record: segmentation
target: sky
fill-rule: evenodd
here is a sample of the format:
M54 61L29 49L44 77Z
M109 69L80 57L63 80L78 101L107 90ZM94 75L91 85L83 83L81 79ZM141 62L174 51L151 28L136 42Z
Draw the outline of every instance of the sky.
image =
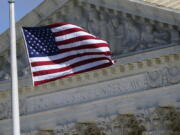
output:
M15 0L15 17L17 22L20 19L33 9L40 4L43 0ZM4 32L8 27L9 29L9 5L8 0L0 0L0 34Z

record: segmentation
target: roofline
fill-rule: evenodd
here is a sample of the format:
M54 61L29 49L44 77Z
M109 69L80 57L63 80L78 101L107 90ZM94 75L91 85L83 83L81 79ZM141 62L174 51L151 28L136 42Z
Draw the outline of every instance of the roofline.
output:
M102 3L102 0L78 0L80 1L89 3L94 4L105 7L113 9L134 15L140 16L146 18L156 21L169 24L172 25L180 26L180 11L178 10L173 9L165 7L159 6L149 3L145 2L141 0L104 0L105 2Z

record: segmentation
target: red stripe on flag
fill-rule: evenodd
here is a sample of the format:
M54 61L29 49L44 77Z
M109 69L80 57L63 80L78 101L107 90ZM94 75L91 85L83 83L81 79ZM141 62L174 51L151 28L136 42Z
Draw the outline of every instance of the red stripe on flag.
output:
M86 60L80 61L68 66L61 68L55 69L45 70L34 72L33 73L34 76L39 76L44 75L51 74L59 72L64 72L64 71L72 69L80 66L83 65L94 62L103 60L107 60L111 61L111 60L105 57L100 57L102 58L95 58Z
M70 29L65 30L58 32L54 32L54 34L53 32L54 36L60 36L72 33L76 32L80 32L81 31L85 32L85 30L78 28L72 28Z
M99 69L107 67L112 65L114 63L110 62L108 63L107 63L97 66L87 69L82 70L78 72L76 72L62 76L50 79L48 79L40 81L36 81L35 80L34 85L37 86L41 84L49 82L54 81L58 79L59 79L71 76L81 73L90 71Z
M76 50L89 49L103 47L108 47L108 44L102 43L99 43L95 44L91 44L83 45L75 47L68 48L64 49L60 49L60 52L63 53L70 51Z
M81 56L86 56L101 55L110 56L112 54L109 50L108 52L91 52L79 54L73 55L60 59L48 61L44 61L32 62L31 65L33 67L37 66L50 65L59 64L65 62L74 58L83 57Z
M69 24L71 23L62 22L58 23L60 22L56 23L53 24L49 25L47 25L51 28L53 28L65 25Z
M85 40L90 39L96 39L101 40L99 38L91 36L80 36L78 37L77 37L65 40L56 42L57 45L63 45L76 42Z

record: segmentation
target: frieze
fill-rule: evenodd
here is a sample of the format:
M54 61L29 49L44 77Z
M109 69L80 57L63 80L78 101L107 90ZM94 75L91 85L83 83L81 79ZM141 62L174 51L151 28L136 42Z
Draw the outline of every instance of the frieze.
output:
M20 90L20 94L23 94L22 98L21 110L21 115L25 115L33 112L37 112L49 109L83 103L94 101L100 99L111 97L123 94L126 94L139 91L165 86L176 84L180 82L179 75L179 63L178 65L179 58L179 54L173 54L175 55L164 56L159 58L146 60L141 62L137 62L129 64L115 66L108 69L105 69L90 73L86 73L81 75L75 76L71 78L59 80L51 83L47 85L40 86L35 89L31 87L24 87ZM69 86L69 81L74 84L78 87L71 90L76 90L73 92L70 90L58 92L66 95L62 97L62 101L60 103L59 97L55 96L59 100L53 101L53 97L50 101L42 101L44 100L38 101L42 98L43 99L46 97L48 98L45 93L51 91L50 97L51 96L55 95L59 93L53 93L58 89L71 88L73 87L66 87ZM1 104L1 110L6 110L1 114L0 119L9 118L10 114L10 105L8 101L4 100ZM98 84L99 88L90 86L95 86L93 82L101 81L98 79L107 78L103 84L103 82ZM88 88L89 86L91 90L80 92L83 90L79 90L80 85L83 89L85 84ZM36 97L36 93L40 96L42 92L45 96ZM161 64L166 65L172 65L170 66L165 66L163 69ZM71 93L74 93L74 95L70 97ZM157 67L152 70L151 67ZM77 94L75 91L80 91ZM70 93L69 95L64 93ZM90 83L92 79L92 83ZM4 97L3 95L0 96Z
M170 25L157 22L158 23L153 23L149 19L139 17L124 13L114 10L102 7L97 7L96 5L84 3L74 2L67 2L67 6L63 7L50 17L48 18L48 22L55 22L59 20L69 21L82 27L86 29L91 33L108 41L112 50L114 55L119 55L117 56L125 55L129 55L133 52L141 51L153 48L165 47L166 46L176 45L180 43L180 35L178 29ZM71 11L73 11L73 16L71 16ZM65 13L69 12L69 15L65 14ZM47 22L42 22L45 23Z
M20 88L20 94L22 94L23 104L21 110L22 108L21 114L27 114L33 110L32 107L28 112L27 105L27 97L35 96L36 94L41 95L41 93L51 92L51 93L58 89L71 88L75 86L78 87L85 85L93 84L94 83L101 80L104 81L125 77L124 78L125 81L126 76L133 75L135 74L141 76L139 81L138 81L136 77L132 77L128 83L129 84L125 87L124 88L124 83L121 88L118 84L112 84L114 85L108 84L106 89L102 88L100 91L96 90L92 91L96 91L94 97L85 95L81 97L82 101L76 101L77 103L84 102L88 102L92 100L96 100L96 98L102 98L110 96L114 96L116 94L121 94L129 92L132 92L132 90L140 90L141 86L142 88L141 90L145 89L171 85L174 84L179 83L179 55L178 53L173 55L163 56L158 58L146 60L129 64L119 65L109 68L100 70L95 72L87 73L72 77L73 78L59 80L46 85L41 86L34 89L35 88L29 86L27 87ZM4 111L1 116L0 118L8 118L10 115L9 116L10 108L10 104L5 99L1 104L1 110L9 110L9 111ZM74 98L76 98L80 95L76 95L76 97L71 97L66 103L62 102L65 105L71 104ZM59 106L59 103L54 103L56 104L52 104L55 108ZM138 83L141 81L143 77L144 79L142 82L144 82L144 85ZM71 79L72 86L68 87L70 85L69 81L71 81L68 79ZM101 94L105 97L98 97L98 95L102 95ZM42 108L46 110L46 106L45 108L44 104ZM162 64L165 65L172 65L170 66L162 66ZM1 92L1 97L4 98L4 96ZM146 74L139 74L143 72ZM110 91L112 87L114 90ZM8 91L4 93L7 95ZM160 76L156 76L156 72L158 75ZM106 78L107 79L102 79L102 78ZM5 109L3 108L8 107ZM88 94L91 95L91 93ZM156 69L158 70L153 70ZM76 84L78 85L73 85Z
M109 81L104 82L93 85L89 85L85 87L80 87L65 91L57 92L50 94L32 97L28 98L26 102L27 102L27 113L30 113L42 111L68 106L90 102L95 101L100 99L104 99L122 95L150 89L153 88L159 87L166 86L178 83L180 82L180 78L179 67L173 66L175 67L170 68L166 67L162 69L155 71L151 72L147 72L140 74L128 77L126 77ZM172 81L172 77L174 77L173 79ZM175 74L177 75L172 75Z
M107 82L94 85L92 85L71 90L58 92L46 95L39 96L33 97L27 99L28 113L36 112L44 110L67 106L75 104L80 104L92 101L98 100L104 98L108 98L113 96L117 96L122 94L126 94L134 91L134 92L139 90L146 89L145 74L141 74L134 77L128 77L123 79L119 79ZM138 83L138 81L140 82L142 83Z
M147 74L147 78L145 79L149 80L147 82L148 87L152 88L166 86L172 84L179 83L180 81L180 68L176 66L169 68L167 67L157 71L149 72Z

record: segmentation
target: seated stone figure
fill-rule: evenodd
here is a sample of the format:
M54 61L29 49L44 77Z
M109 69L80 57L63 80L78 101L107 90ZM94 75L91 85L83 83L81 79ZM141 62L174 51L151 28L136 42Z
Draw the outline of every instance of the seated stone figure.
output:
M141 49L152 48L155 43L154 39L153 30L153 26L147 23L146 22L143 26L142 24L141 32L140 47L139 45L140 49L139 47L140 51Z
M154 37L154 42L159 45L165 45L170 43L170 32L169 34L168 30L165 29L165 30L158 27L157 26L153 33Z
M170 32L171 39L171 43L175 43L180 42L180 32L178 30L172 29Z
M122 42L122 45L124 49L123 48L123 53L126 53L134 51L139 45L140 41L140 31L138 25L132 18L128 17L124 19L123 19L124 35L125 35Z
M100 29L98 28L100 28L98 19L98 15L95 9L94 11L93 8L91 8L90 6L88 19L87 26L88 31L96 36L100 36Z
M152 25L147 22L145 22L141 27L141 33L140 46L139 50L140 49L155 48L156 47L168 44L172 41L171 40L170 32L167 31L169 30L159 28Z
M100 22L100 37L105 40L108 41L110 40L111 31L110 33L109 30L110 32L109 27L109 23L108 22L109 18L107 13L103 11L101 11L99 15L100 19L99 22L100 20L99 24Z
M112 47L113 49L113 53L116 55L121 54L123 51L124 47L122 45L125 34L124 36L124 28L122 23L120 19L118 21L118 18L114 18L110 20L111 22L111 26L110 26L112 33L111 38L111 42L113 47Z
M6 80L10 79L10 62L8 58L10 57L6 56L4 57L0 57L0 80Z

